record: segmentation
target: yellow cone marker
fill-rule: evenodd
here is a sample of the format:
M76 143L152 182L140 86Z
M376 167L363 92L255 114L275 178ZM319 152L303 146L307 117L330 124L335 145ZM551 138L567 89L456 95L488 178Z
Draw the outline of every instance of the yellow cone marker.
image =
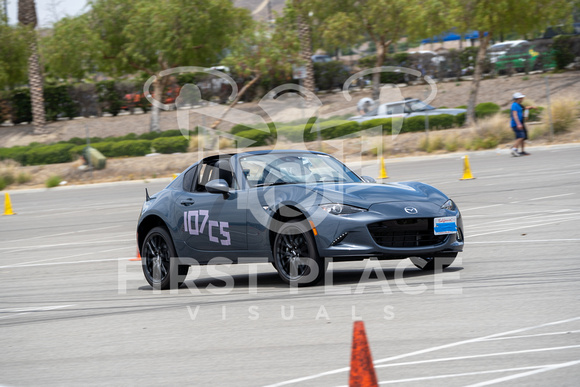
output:
M464 159L463 176L460 180L464 180L475 179L475 178L472 174L470 166L469 159L467 155L466 155L462 158Z
M385 166L385 162L384 157L381 157L380 160L380 169L378 178L380 179L384 179L388 178L387 172Z
M3 215L14 215L17 214L13 212L12 206L9 194L7 193L5 193L5 202L4 211Z

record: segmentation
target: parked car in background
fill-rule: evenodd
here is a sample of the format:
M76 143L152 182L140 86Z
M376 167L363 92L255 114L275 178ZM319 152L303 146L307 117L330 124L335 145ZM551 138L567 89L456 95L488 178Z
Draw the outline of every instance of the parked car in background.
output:
M554 51L551 47L551 40L545 39L541 39L515 45L509 48L505 54L497 58L494 64L496 72L501 74L513 70L520 72L554 68L556 65L554 58Z
M332 57L328 55L312 55L311 60L312 58L312 62L317 63L324 63L333 61Z
M492 45L487 51L488 56L491 63L496 63L498 59L502 56L507 54L509 50L515 47L520 46L525 46L529 47L530 43L525 40L515 40L513 41L506 41Z
M454 115L454 116L466 112L466 109L454 108L456 109L440 108L436 108L427 104L426 104L418 99L408 99L403 101L391 102L382 104L370 109L367 113L349 118L349 120L359 122L359 123L373 119L384 118L402 117L407 118L415 116L420 116L429 115L429 116L445 114Z

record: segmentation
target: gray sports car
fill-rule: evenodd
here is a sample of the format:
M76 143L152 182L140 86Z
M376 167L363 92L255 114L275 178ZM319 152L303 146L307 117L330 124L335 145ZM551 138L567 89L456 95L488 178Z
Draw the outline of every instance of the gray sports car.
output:
M416 266L426 270L447 268L463 248L463 228L461 214L453 201L434 187L418 182L376 184L372 178L360 177L339 161L328 154L306 151L256 151L247 153L220 155L205 158L187 169L161 191L145 200L137 226L137 237L145 278L153 288L165 289L179 286L184 280L190 265L217 263L213 258L220 257L220 263L246 261L251 257L263 257L273 264L284 282L294 285L313 285L323 278L328 261L360 260L365 258L392 259L410 258Z

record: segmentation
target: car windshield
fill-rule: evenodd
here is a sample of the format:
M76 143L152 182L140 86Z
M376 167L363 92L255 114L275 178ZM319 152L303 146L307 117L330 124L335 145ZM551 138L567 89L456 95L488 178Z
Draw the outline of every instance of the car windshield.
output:
M498 44L493 46L488 49L488 51L493 52L505 51L507 50L515 44L512 43L506 43L502 44Z
M417 102L408 103L407 105L411 112L434 110L435 110L435 108L425 103L420 101L415 101Z
M247 181L251 187L255 187L288 184L307 183L350 183L361 182L360 178L343 164L329 155L310 153L269 153L244 156L240 159L240 163Z

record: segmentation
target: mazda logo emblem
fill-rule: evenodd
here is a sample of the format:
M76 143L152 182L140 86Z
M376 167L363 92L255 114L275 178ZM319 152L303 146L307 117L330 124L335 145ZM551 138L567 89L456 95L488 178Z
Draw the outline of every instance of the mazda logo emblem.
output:
M416 208L412 207L405 207L404 209L406 213L411 214L417 214L418 212L418 210Z

